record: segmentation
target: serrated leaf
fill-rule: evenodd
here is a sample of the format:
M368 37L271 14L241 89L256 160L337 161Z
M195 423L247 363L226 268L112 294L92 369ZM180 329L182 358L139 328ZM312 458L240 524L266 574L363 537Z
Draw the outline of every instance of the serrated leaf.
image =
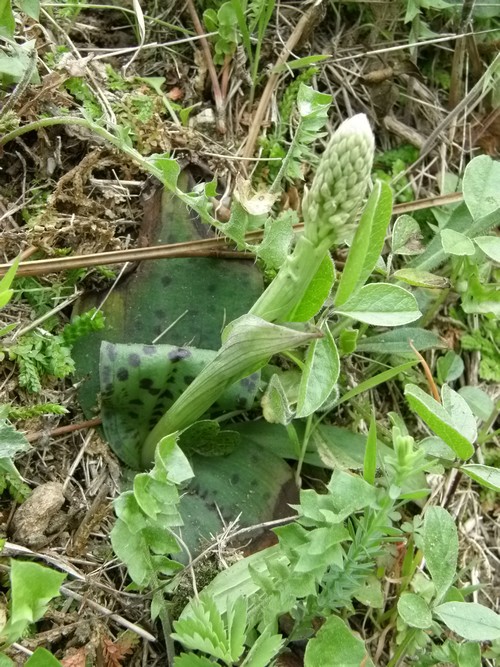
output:
M497 263L500 263L500 238L496 236L483 236L474 238L474 241L483 252L491 259Z
M452 448L459 457L465 460L471 457L474 452L474 448L472 444L459 430L460 426L454 422L451 416L444 408L441 404L417 386L409 383L405 388L405 394L410 406L419 416L446 444Z
M411 627L415 628L424 629L429 628L432 624L432 614L429 606L425 600L419 595L412 593L403 593L399 599L397 605L398 612L402 620Z
M179 176L181 170L178 162L174 159L170 158L168 154L152 154L145 159L158 169L161 174L161 179L163 183L169 190L174 191L176 190Z
M470 641L493 641L500 638L500 616L490 609L482 605L476 603L458 602L447 602L435 608L434 612L448 628L460 636Z
M231 655L235 663L243 653L246 635L247 623L247 600L242 596L233 601L228 602L226 617L227 617L227 633L229 638Z
M283 211L276 219L268 218L265 225L263 241L257 246L250 246L255 252L257 256L263 261L267 269L279 269L288 255L294 235L293 226L298 220L296 211Z
M497 492L500 492L500 469L480 464L466 464L461 466L460 470L484 487L491 489Z
M381 254L387 229L392 211L392 193L389 185L381 181L377 181L374 186L360 219L346 262L335 298L336 306L342 306L358 289L362 287L372 272Z
M421 242L422 236L419 224L410 215L402 215L395 220L393 227L391 249L393 254L406 255L419 255L423 250Z
M455 579L458 555L458 535L454 520L444 508L436 507L429 507L426 511L424 517L423 540L423 553L426 560L426 566L429 571L436 590L436 602L440 601Z
M400 326L418 319L421 315L415 297L402 287L385 283L376 283L364 286L339 308L335 309L337 313L360 321L369 324L381 326Z
M357 351L385 354L395 354L399 355L404 354L415 355L409 343L410 339L417 351L423 351L436 348L443 348L447 346L442 339L434 333L417 327L403 327L358 340L357 347Z
M306 353L305 364L300 383L297 404L297 418L306 417L318 410L328 398L336 385L340 370L340 365L337 347L329 329L325 326L324 337L311 342Z
M465 235L452 229L443 229L440 234L442 246L445 253L458 256L470 256L475 254L475 249L472 240Z
M445 277L441 276L417 269L399 269L393 273L393 278L402 281L409 285L419 287L431 289L443 289L449 287L450 281Z
M463 190L464 200L474 220L476 220L488 215L500 208L500 194L498 186L500 179L500 162L494 160L485 154L477 157L470 161L465 170L463 180Z

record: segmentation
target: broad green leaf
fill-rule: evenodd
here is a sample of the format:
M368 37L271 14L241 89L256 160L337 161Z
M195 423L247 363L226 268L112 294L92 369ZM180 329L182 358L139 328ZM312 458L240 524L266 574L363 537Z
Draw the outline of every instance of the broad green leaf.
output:
M450 283L446 277L441 276L417 269L408 268L398 270L393 273L393 278L402 281L409 285L419 287L431 289L443 289L449 287Z
M500 238L496 236L483 236L474 238L474 241L483 252L491 259L497 263L500 263Z
M385 182L377 181L374 186L360 219L348 256L335 297L336 306L343 306L359 288L363 286L371 274L381 254L387 229L392 211L392 193L390 187Z
M475 254L475 249L472 240L465 235L452 229L445 228L441 232L441 241L443 249L445 253L458 256L470 256Z
M335 342L327 326L323 329L324 337L313 341L309 344L305 359L305 364L300 383L297 404L297 418L309 416L321 407L329 397L337 382L340 370L339 356Z
M461 357L451 350L450 350L443 356L439 357L436 364L438 377L440 383L452 382L458 379L462 374L464 370L464 363Z
M31 445L24 435L24 434L18 431L4 420L0 420L0 458L9 458L14 456L29 449Z
M190 425L179 434L179 439L178 443L180 448L185 454L190 455L196 453L206 456L225 456L232 452L239 443L239 436L235 431L223 430L218 421L206 419L197 421Z
M458 555L458 535L454 520L444 508L438 507L428 507L424 515L423 544L422 550L426 561L426 565L436 589L436 602L440 601L455 579Z
M417 351L423 351L436 348L443 348L447 346L442 339L434 333L417 327L405 327L389 331L369 337L365 337L358 341L356 349L361 352L367 352L384 354L409 355L415 355L409 344L410 339Z
M418 222L408 215L402 215L396 219L393 226L392 237L391 250L393 254L406 255L417 255L424 251L421 243L422 235Z
M25 663L24 662L25 667L61 667L62 663L53 656L49 651L42 647L38 647L34 652Z
M17 0L17 3L20 9L31 18L35 20L39 20L40 6L39 0Z
M15 30L15 19L12 10L11 4L11 0L0 0L0 35L4 37L11 38L13 37Z
M467 385L459 389L458 392L467 402L472 411L477 418L485 422L491 415L495 407L495 405L491 397L484 391L478 387Z
M265 420L270 423L275 423L284 425L288 425L294 417L294 412L291 407L284 388L277 374L273 374L268 384L265 392L261 400L261 404Z
M59 589L64 580L66 575L35 563L12 559L10 563L11 600L11 616L6 629L11 642L16 641L22 634L28 625L40 619L45 613L51 600L59 595Z
M435 608L434 612L447 627L460 636L470 641L493 641L500 638L500 616L490 609L482 605L476 603L458 602L447 602Z
M419 446L429 456L443 459L447 461L454 461L456 457L455 452L440 438L436 436L430 436L420 441Z
M366 445L365 455L364 459L363 474L364 480L373 486L375 482L377 463L377 435L376 422L374 417L372 414Z
M481 464L466 464L461 466L460 470L484 487L491 489L497 492L500 492L500 470L497 468Z
M309 640L307 644L304 659L304 667L345 667L349 665L362 665L366 667L373 667L373 663L368 655L363 641L354 635L351 630L343 620L336 616L330 616L317 633L315 637Z
M486 232L491 228L498 225L498 213L495 211L477 220L473 220L465 204L461 202L452 213L446 225L446 229L450 229L467 235L469 238L473 238ZM443 248L441 240L441 234L436 234L423 254L411 260L409 266L423 270L433 271L447 260L447 256Z
M127 465L136 470L140 469L140 449L150 430L208 363L216 357L216 351L189 347L179 347L171 345L132 345L103 342L101 346L100 363L101 395L101 412L105 435L112 449ZM229 411L237 408L248 409L253 405L258 387L258 375L254 374L231 386L220 397L213 408L218 411Z
M245 315L227 326L223 333L223 344L213 359L202 371L161 419L147 437L142 450L142 461L145 468L152 459L157 443L164 436L184 428L206 412L229 386L262 368L274 354L303 345L318 337L317 333L305 333L273 324L253 315Z
M432 615L431 610L427 602L419 595L412 593L403 593L399 599L397 605L398 612L402 620L409 626L414 628L427 629L432 625Z
M405 388L405 394L411 407L418 415L448 446L452 448L459 457L465 460L471 457L474 452L474 448L471 442L461 433L459 424L455 424L452 417L441 404L417 386L409 383Z
M266 629L256 640L245 659L241 664L241 667L268 667L268 665L272 664L272 660L277 654L282 647L284 642L281 635L272 635L270 630Z
M482 662L481 657L481 647L479 643L468 642L458 646L458 667L481 667Z
M162 467L167 474L167 480L172 484L181 484L194 476L190 463L184 453L176 443L177 439L175 434L163 437L158 444L155 455L155 463L159 468Z
M339 339L339 352L340 356L343 356L351 354L356 350L359 333L359 330L355 329L344 329L340 332Z
M2 652L1 654L0 652L0 667L15 667L15 663Z
M485 154L474 158L467 166L464 173L463 182L463 188L464 200L474 220L479 219L495 211L500 208L500 194L498 186L500 179L500 163Z
M327 487L330 493L333 508L337 515L334 522L342 522L346 517L355 512L374 503L376 499L375 489L361 477L342 470L336 469L333 473Z
M477 427L476 420L469 406L463 397L452 389L445 383L441 390L442 403L445 410L450 415L455 426L470 442L474 442L477 437Z
M369 324L381 326L400 326L418 319L421 315L415 297L409 292L401 287L385 283L376 283L364 286L339 308L335 311L340 314Z
M328 254L321 263L316 273L309 284L301 300L286 320L292 322L304 322L309 320L317 314L325 302L329 295L335 279L335 268L331 257Z

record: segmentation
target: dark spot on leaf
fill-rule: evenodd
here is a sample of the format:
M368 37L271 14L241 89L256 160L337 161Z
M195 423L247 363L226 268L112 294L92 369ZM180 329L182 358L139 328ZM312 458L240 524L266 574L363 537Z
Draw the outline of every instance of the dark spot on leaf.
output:
M143 404L143 403L142 399L138 398L136 398L129 401L129 404L132 405L142 406Z
M142 378L139 384L140 388L145 389L150 389L153 385L154 384L152 380L149 378Z
M207 289L208 293L212 294L216 292L218 288L218 285L213 283L207 286Z
M106 346L106 352L110 360L113 361L116 359L117 354L115 345L111 343L107 343Z
M250 485L253 488L255 488L259 486L259 480L255 478L251 480Z
M171 279L172 280L170 276L165 275L161 277L161 282L163 286L167 286L171 283Z
M188 385L192 383L194 381L195 377L191 375L185 375L184 378L184 382Z
M160 398L166 398L170 400L174 399L173 398L173 395L170 389L166 389L162 391L160 395Z
M128 357L128 361L131 366L136 367L140 366L141 361L140 356L136 353L130 353Z
M110 384L112 377L111 367L106 365L102 365L100 373L101 373L101 381L106 384Z
M124 381L128 380L129 374L127 369L125 368L120 368L117 372L117 376L118 380L123 381Z
M191 352L184 348L177 348L168 353L168 357L171 362L175 363L183 359L187 358L191 356Z
M240 475L237 473L233 473L231 476L230 480L233 485L237 485L240 481Z
M161 309L157 309L156 311L155 309L155 316L159 319L164 320L166 315L165 311Z
M138 418L138 414L137 413L133 411L129 411L128 416L134 418L132 419L136 419Z
M151 387L147 389L148 393L152 395L153 396L157 396L160 392L161 390L158 388Z
M152 345L144 345L142 349L143 349L144 354L149 355L147 356L154 355L156 351L156 346Z

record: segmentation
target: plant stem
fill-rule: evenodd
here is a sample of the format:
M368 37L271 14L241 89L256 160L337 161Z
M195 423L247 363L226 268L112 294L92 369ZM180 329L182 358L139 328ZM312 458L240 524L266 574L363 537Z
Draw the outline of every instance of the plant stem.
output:
M328 252L329 245L323 244L316 246L304 236L298 238L293 254L289 255L276 277L249 312L270 322L279 320L284 322L301 300L324 258Z
M407 633L403 641L397 649L393 657L389 662L386 667L397 667L405 656L408 648L411 643L415 637L417 630L415 629L410 629Z

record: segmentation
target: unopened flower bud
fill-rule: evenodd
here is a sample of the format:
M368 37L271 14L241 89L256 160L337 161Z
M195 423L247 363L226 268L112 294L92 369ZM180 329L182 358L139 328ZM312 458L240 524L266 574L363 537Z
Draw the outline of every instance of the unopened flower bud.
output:
M303 201L302 208L305 225L304 234L315 245L329 241L331 246L342 240L350 233L354 220L354 216L364 198L370 177L374 153L374 137L366 116L362 114L358 114L342 123L332 137L323 154L311 187Z

